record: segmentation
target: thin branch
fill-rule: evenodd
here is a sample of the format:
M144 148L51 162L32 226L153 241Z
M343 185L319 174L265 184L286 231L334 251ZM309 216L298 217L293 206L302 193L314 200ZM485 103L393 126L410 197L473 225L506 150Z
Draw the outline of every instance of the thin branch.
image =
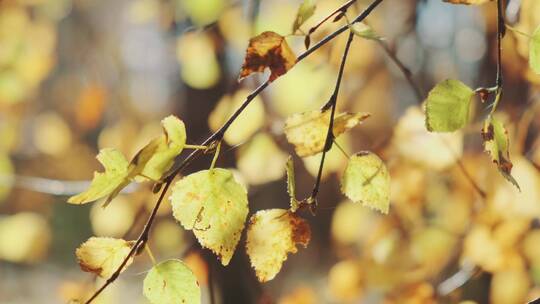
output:
M343 53L334 91L329 100L323 107L323 110L327 110L331 106L331 112L329 124L321 159L316 180L310 197L311 201L316 202L316 198L318 194L321 180L322 176L322 172L327 151L329 151L333 144L334 140L333 127L338 95L344 71L346 60L348 56L351 44L354 38L354 33L350 31L346 45Z
M129 259L135 255L142 246L144 246L148 239L150 230L155 219L158 210L163 200L168 189L171 185L175 177L194 160L204 153L204 150L195 150L183 160L177 157L172 169L166 174L162 184L164 184L159 197L147 221L143 230L133 246L129 253L115 272L111 276L84 304L89 304L106 288L116 280L127 263ZM208 146L222 139L225 133L230 126L251 102L257 96L271 83L268 79L248 95L243 103L223 125L223 126L204 141L200 146ZM349 28L349 25L345 25L328 35L316 44L297 57L297 62L299 62L311 54ZM383 0L374 0L363 12L354 19L352 23L360 22L366 18Z
M502 98L503 92L503 78L502 55L502 40L506 32L506 27L503 12L503 0L497 0L497 53L497 64L496 87L496 96L490 114L494 113L499 103Z

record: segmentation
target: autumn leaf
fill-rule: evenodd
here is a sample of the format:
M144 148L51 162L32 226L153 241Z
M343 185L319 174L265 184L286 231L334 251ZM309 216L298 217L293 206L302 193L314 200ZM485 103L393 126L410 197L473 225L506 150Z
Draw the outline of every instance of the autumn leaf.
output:
M311 235L311 231L307 222L291 212L283 209L260 210L251 217L247 233L246 250L257 277L260 282L265 282L273 279L280 270L289 253L297 253L296 245L300 244L306 247L310 240Z
M143 285L143 293L150 303L155 304L172 304L183 303L196 304L201 303L201 290L194 274L183 262L179 260L172 259L160 263L156 265L149 271L144 280Z
M287 118L285 124L284 131L288 141L295 146L295 150L299 157L303 157L310 156L322 152L324 148L329 124L331 116L331 109L322 111L316 110L293 115ZM354 127L370 116L370 113L344 113L336 114L334 118L333 133L335 138Z
M519 189L520 188L517 182L511 174L511 172L513 165L510 160L509 149L509 142L508 133L503 124L492 116L485 120L481 135L483 139L485 151L489 153L493 162L497 165L500 173L509 181Z
M269 68L271 72L269 80L273 81L284 74L294 66L296 62L296 56L288 45L284 37L274 32L266 31L255 37L250 40L246 53L245 59L240 73L239 80L240 80L255 72L262 72L267 68Z
M76 250L76 255L80 266L83 271L95 273L97 275L104 278L109 278L116 271L123 261L128 255L134 242L129 242L122 239L118 239L105 237L91 237ZM130 258L124 267L123 270L132 263L132 258Z
M212 250L220 258L222 265L227 265L232 257L241 235L248 212L248 204L246 188L235 180L231 171L220 168L200 171L189 175L177 182L173 187L170 199L173 209L173 215L185 229L192 230L201 245Z
M304 0L298 9L292 29L292 33L294 34L314 13L316 8L315 0Z
M98 161L103 165L105 172L95 172L89 189L77 195L73 196L68 199L68 203L75 204L83 204L89 202L108 196L113 197L120 191L119 189L124 185L128 175L128 163L122 153L114 149L109 148L105 149L102 149L97 156Z
M390 175L383 161L376 155L370 152L364 151L351 157L343 175L341 183L341 191L350 199L354 202L360 202L366 206L379 211L385 214L389 212L390 198Z
M469 120L470 103L475 92L460 81L449 79L437 84L430 92L426 101L426 126L429 131L434 132L452 132L462 128L466 125Z

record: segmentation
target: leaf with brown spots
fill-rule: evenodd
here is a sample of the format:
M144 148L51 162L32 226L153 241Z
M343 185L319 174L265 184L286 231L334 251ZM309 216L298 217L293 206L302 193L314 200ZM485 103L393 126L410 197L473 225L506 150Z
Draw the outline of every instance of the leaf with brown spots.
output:
M150 303L155 304L176 304L180 303L193 304L201 304L201 293L199 285L194 274L182 261L178 260L172 259L160 263L154 266L148 273L143 282L143 293Z
M247 190L235 180L231 171L220 168L213 169L200 171L189 175L177 182L173 187L170 199L173 209L173 215L185 229L192 230L201 245L212 250L220 258L222 265L227 265L232 257L243 230L248 212Z
M503 124L492 116L485 120L481 133L484 144L485 151L489 153L493 162L497 165L500 173L509 181L519 189L521 188L511 174L511 172L513 165L510 160L509 149L509 142L508 133Z
M129 242L122 239L109 238L105 237L91 237L76 250L76 255L80 266L83 271L94 273L103 278L109 278L118 268L129 253L134 242ZM123 270L132 263L132 259L130 258L124 267Z
M318 110L295 114L286 119L284 131L288 141L295 146L296 153L301 157L311 156L323 151L325 144L331 113L330 109L322 111ZM370 116L370 113L344 113L336 114L334 118L333 131L333 136L337 138L338 136L354 127Z
M296 61L296 56L288 45L284 37L274 32L266 31L255 37L250 40L246 53L245 59L240 73L239 80L241 80L246 77L255 72L262 72L267 68L269 68L271 72L269 80L273 81L285 73L295 65Z
M282 209L271 209L259 211L251 217L247 233L246 250L257 277L260 282L265 282L273 279L280 270L289 253L297 253L296 245L300 244L306 248L311 238L311 231L307 222L290 211Z

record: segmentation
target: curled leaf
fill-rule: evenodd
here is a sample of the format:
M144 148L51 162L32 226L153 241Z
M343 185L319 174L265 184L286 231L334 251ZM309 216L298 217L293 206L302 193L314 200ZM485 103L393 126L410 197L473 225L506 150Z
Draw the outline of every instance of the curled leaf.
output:
M212 250L220 258L222 265L227 265L232 257L241 235L248 212L248 204L246 188L235 180L231 171L220 168L215 168L210 170L204 170L188 175L176 183L173 187L170 199L173 209L173 215L185 229L192 230L201 245Z
M426 126L429 131L433 132L453 132L465 126L469 120L469 112L471 100L474 95L474 91L460 81L449 79L437 84L430 92L426 101Z
M497 165L500 173L509 181L519 189L521 188L511 174L511 172L513 165L510 160L509 149L509 142L508 133L503 124L492 116L485 120L482 130L482 135L485 151L489 153L493 162Z
M269 81L273 81L285 73L295 65L296 61L296 56L288 45L284 37L274 32L266 31L255 37L250 40L246 53L245 59L240 73L239 80L240 80L255 72L262 72L267 68L269 68L271 72Z
M299 157L304 157L316 154L323 151L331 116L331 110L326 110L322 111L316 110L290 116L286 121L284 131L288 141L295 146L295 150ZM343 133L349 130L370 116L370 113L341 113L334 116L333 134L336 138Z
M292 31L293 35L307 20L314 14L316 7L315 0L304 0L300 6L297 12L295 20L293 24Z
M83 271L95 273L97 275L103 278L109 278L116 271L123 261L128 255L134 242L129 242L122 239L109 238L105 237L91 237L76 250L76 255L80 266ZM127 268L132 262L132 258L130 258L123 269Z
M389 212L390 198L390 175L383 161L376 155L370 152L364 151L351 157L343 175L341 183L341 191L350 199L354 202L360 202L364 205L377 210L385 214Z
M72 204L83 204L89 202L108 196L115 196L125 184L128 174L128 163L122 153L114 149L106 148L108 149L102 149L97 156L98 161L103 165L105 172L95 172L89 189L77 195L73 196L68 199L68 202Z
M260 282L265 282L273 279L280 270L289 253L297 253L296 245L300 244L306 247L310 240L311 235L311 231L307 222L293 213L283 209L260 210L251 217L247 233L246 250L257 277Z
M155 304L173 304L182 303L197 304L201 303L201 293L199 285L194 274L182 261L178 260L172 259L160 263L156 265L149 271L144 280L143 285L143 293L150 303Z

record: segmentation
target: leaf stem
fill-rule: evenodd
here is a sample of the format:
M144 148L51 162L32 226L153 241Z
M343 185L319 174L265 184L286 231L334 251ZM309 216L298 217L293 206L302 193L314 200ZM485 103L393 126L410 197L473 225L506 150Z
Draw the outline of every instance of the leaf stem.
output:
M334 139L333 143L342 153L347 159L350 159L350 156L348 154L338 142Z
M154 266L157 265L157 262L149 246L147 245L149 244L145 244L145 250L147 254L152 262Z
M217 145L216 150L214 154L214 156L211 163L210 170L214 169L216 163L219 156L221 145L221 141L219 141Z
M532 35L529 34L519 30L514 27L509 25L510 24L505 23L505 27L513 32L517 34L519 34L529 39L533 39Z
M208 146L200 145L194 145L186 144L185 143L184 148L188 149L203 150L207 150L208 148Z

